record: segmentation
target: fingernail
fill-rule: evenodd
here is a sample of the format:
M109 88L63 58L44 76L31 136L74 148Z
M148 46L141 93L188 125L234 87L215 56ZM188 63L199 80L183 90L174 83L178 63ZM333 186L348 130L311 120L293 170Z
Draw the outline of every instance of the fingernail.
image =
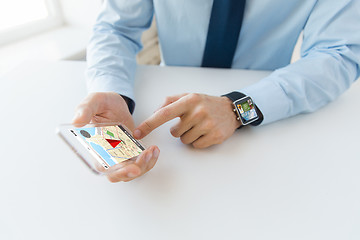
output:
M141 136L141 131L137 129L135 131L134 129L133 136L136 138L140 138Z
M152 153L147 153L145 160L147 162L149 162L152 157Z
M130 178L133 178L137 176L137 175L131 172L130 172L126 175Z
M155 148L154 152L153 150L153 156L154 158L158 158L160 153L160 150L158 148Z

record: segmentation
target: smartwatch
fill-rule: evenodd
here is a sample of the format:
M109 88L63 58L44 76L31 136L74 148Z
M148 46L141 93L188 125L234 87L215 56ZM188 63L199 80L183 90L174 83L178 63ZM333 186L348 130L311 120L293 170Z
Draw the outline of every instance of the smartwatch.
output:
M263 115L259 109L257 107L251 97L239 92L231 92L231 93L223 95L222 96L228 97L233 103L234 108L233 110L236 115L237 120L241 122L243 127L244 126L251 124L252 126L256 126L260 124L263 120Z

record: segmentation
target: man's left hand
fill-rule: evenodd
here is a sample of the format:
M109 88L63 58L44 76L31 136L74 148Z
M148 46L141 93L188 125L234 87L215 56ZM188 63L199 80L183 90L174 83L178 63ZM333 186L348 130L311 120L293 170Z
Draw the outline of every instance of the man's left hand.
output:
M170 131L173 136L180 139L185 144L192 144L193 147L198 148L205 148L215 144L220 144L232 135L237 128L241 125L240 121L237 121L232 106L231 100L226 97L208 96L210 95L192 93L190 94L184 94L168 97L165 102L155 113L136 128L133 133L135 138L140 139L146 136L152 131L163 124L175 118L179 117L180 119L179 123L172 127Z

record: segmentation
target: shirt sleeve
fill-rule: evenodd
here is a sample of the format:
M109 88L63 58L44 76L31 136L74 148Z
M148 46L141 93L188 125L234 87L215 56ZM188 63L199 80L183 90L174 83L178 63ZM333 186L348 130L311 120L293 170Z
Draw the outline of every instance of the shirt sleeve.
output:
M269 76L255 84L240 90L253 98L255 103L260 109L264 116L263 125L301 113L313 112L321 107L337 98L343 92L360 76L360 1L356 0L319 0L314 7L304 28L304 34L301 52L301 59L294 63L275 71Z
M153 9L152 0L133 0L129 1L117 0L106 0L103 4L102 9L97 19L93 29L93 33L87 49L87 61L88 67L86 73L88 92L116 92L134 101L133 83L136 69L136 54L142 49L141 38L142 32L151 26L153 14ZM133 101L130 105L134 105Z

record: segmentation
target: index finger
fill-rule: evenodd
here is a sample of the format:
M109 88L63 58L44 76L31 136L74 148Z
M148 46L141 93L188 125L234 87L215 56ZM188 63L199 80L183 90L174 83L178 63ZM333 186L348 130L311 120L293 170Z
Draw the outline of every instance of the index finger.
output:
M187 110L188 109L188 105L183 101L181 100L184 98L180 98L179 100L168 105L162 108L157 111L137 127L133 132L133 136L138 139L140 139L146 136L155 129L165 123L177 117L179 117L183 115Z

